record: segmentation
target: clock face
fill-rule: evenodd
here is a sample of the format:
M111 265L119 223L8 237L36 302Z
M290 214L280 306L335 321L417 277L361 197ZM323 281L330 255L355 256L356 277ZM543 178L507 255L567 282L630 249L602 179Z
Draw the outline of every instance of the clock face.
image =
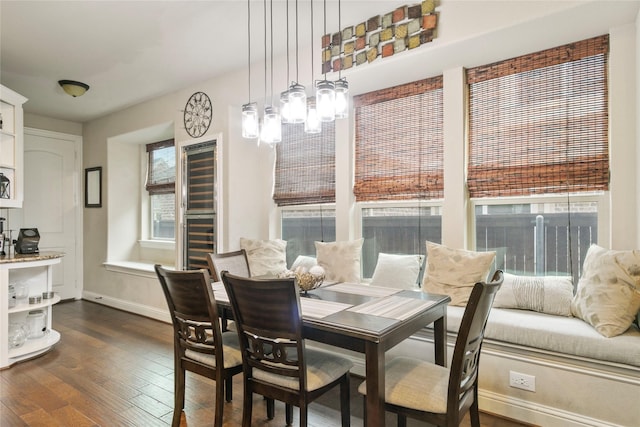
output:
M184 122L185 128L191 137L199 137L205 134L211 124L212 118L212 105L208 96L202 92L195 92L189 99L184 110Z

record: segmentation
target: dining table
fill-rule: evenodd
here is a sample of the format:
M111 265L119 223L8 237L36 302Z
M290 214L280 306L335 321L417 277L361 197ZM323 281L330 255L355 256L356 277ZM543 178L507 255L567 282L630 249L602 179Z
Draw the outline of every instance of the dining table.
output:
M433 324L434 347L434 359L437 364L445 366L447 361L446 350L446 312L450 297L445 295L432 294L417 290L404 290L390 287L372 286L360 283L341 283L326 283L322 286L313 290L301 293L300 303L303 322L303 335L306 339L364 354L366 382L365 418L367 427L385 426L385 352L408 338L426 326ZM230 311L230 303L222 282L213 282L213 289L217 304L222 311Z

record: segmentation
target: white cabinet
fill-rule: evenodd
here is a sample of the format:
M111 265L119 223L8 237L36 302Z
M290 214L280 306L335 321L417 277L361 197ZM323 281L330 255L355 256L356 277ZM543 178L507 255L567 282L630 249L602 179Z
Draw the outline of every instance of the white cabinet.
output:
M17 362L35 357L47 351L60 340L60 333L52 329L52 306L61 300L58 294L49 299L42 298L43 292L49 292L53 290L53 266L60 263L63 253L55 252L43 252L35 255L14 255L0 258L0 369L8 367ZM35 338L29 338L19 347L9 346L9 330L11 324L22 324L26 326L31 319L27 318L32 311L41 311L45 318L45 332L42 336ZM42 301L31 304L28 297L24 300L17 300L14 306L9 300L9 284L16 286L23 283L28 289L28 296L40 296Z
M2 120L2 127L0 131L0 175L0 208L22 208L24 186L23 177L23 110L22 106L28 99L0 84L0 112Z

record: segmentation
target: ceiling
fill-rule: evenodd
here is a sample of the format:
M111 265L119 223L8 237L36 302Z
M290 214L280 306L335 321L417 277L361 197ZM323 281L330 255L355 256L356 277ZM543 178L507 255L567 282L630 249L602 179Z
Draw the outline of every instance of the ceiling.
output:
M153 98L205 81L239 68L245 68L248 60L247 41L247 2L239 0L177 1L15 1L1 0L0 5L0 83L30 99L24 106L25 112L65 120L82 123ZM299 0L297 22L295 0L273 0L274 56L285 56L287 42L287 5L289 10L289 47L293 61L295 52L296 22L300 23L298 43L300 51L311 43L311 14L309 0ZM359 23L374 15L388 12L408 2L404 0L372 1L341 0L341 23ZM251 0L251 62L264 59L264 0ZM78 80L91 86L83 97L73 98L65 94L56 82L62 79ZM338 0L326 1L328 33L338 31ZM324 27L323 1L314 0L314 39L319 39Z

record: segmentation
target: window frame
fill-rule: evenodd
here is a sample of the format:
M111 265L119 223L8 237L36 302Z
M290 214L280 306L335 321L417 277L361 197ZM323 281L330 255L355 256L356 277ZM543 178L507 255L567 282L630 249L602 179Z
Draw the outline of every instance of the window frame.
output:
M176 206L176 200L178 196L176 189L179 158L174 138L151 143L142 145L142 152L141 159L144 185L142 190L141 205L141 236L138 243L142 248L155 249L164 249L168 250L175 249L175 244L177 237L177 230L174 230L174 238L165 238L155 237L153 233L153 221L152 197L156 195L169 194L174 194L174 224L178 214ZM148 183L151 172L151 165L152 151L166 148L173 147L174 151L175 171L173 183L165 183L156 185Z
M357 231L356 238L363 238L363 225L364 221L363 210L367 209L386 208L424 208L428 207L433 208L439 208L441 219L443 215L444 199L430 199L420 200L412 199L410 200L378 201L369 201L355 202L356 213L354 223L355 230ZM426 265L426 242L423 242L421 249L417 254L425 255L425 267ZM444 234L444 230L441 222L441 241ZM363 277L363 279L369 280L372 277ZM362 267L363 275L365 270L363 263ZM375 264L372 269L375 270ZM408 254L406 253L397 253L400 254ZM442 242L434 242L438 243Z
M477 233L476 226L476 218L475 211L478 206L485 205L491 206L520 204L525 205L551 203L568 203L585 202L593 202L597 204L597 224L598 230L596 238L599 245L610 247L610 238L611 234L610 221L610 191L597 192L564 194L554 194L530 196L510 197L484 198L479 197L473 198L469 198L470 207L468 220L472 231L469 236L469 246L471 250L476 250L477 246L476 237ZM574 282L574 287L578 284Z

